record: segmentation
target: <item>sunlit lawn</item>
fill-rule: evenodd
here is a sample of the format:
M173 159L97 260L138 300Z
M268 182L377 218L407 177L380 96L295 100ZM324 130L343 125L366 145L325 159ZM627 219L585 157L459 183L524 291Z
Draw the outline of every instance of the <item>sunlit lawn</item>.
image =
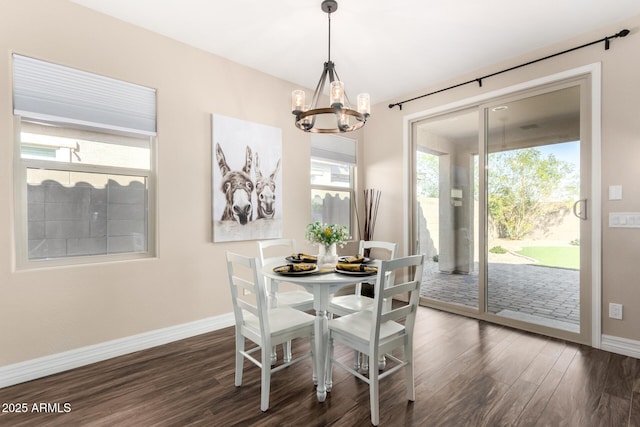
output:
M516 253L535 259L539 262L535 265L573 269L579 269L579 246L570 246L566 247L560 246L534 246L530 247L526 247Z

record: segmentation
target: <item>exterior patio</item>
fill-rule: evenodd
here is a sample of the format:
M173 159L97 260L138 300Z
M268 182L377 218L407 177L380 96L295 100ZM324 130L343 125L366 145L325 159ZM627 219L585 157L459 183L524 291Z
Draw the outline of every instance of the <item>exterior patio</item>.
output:
M490 262L488 266L490 279L488 305L488 311L498 315L575 332L579 331L580 308L579 303L579 271L567 269L538 266L505 256L505 262ZM438 262L428 260L425 266L421 296L445 302L473 307L478 307L478 265L476 262L474 272L470 274L449 274L438 271Z

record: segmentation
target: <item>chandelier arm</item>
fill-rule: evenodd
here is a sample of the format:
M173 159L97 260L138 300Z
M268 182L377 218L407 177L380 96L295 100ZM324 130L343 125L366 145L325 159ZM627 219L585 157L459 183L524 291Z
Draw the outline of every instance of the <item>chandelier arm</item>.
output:
M318 101L322 92L324 91L324 87L328 71L327 64L325 64L324 68L315 90L311 106L312 110L317 108Z
M328 61L327 65L326 66L328 69L329 81L332 82L336 80L335 64L331 61Z

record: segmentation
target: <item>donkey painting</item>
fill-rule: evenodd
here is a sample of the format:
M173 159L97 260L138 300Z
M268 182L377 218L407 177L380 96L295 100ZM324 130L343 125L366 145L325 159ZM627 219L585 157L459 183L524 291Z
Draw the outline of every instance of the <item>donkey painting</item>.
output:
M221 221L230 220L236 221L242 225L245 225L253 219L253 209L251 201L251 195L254 189L254 185L250 175L252 164L252 151L248 145L246 151L245 164L241 171L232 171L228 165L219 143L216 143L216 150L217 160L221 171L222 177L221 191L225 194L226 204L224 211L221 217Z
M275 191L276 185L275 178L280 167L280 160L279 158L275 167L275 168L268 178L262 175L260 169L258 152L255 156L256 170L256 181L255 185L257 198L257 219L263 218L268 219L273 219L275 213L276 199Z

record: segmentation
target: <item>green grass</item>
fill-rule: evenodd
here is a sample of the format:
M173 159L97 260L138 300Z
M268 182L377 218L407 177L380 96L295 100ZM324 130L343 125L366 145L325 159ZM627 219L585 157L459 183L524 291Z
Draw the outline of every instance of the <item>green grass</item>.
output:
M579 262L580 248L576 246L565 247L547 246L534 246L530 247L526 247L516 253L535 259L539 262L535 265L573 269L579 269Z

